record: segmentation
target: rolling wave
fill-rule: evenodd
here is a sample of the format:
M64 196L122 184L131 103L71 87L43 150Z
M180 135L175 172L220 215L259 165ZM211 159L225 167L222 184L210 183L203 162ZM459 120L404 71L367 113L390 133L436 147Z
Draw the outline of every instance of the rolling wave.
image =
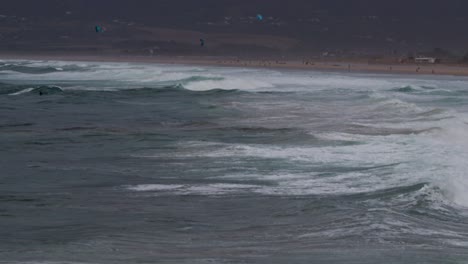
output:
M468 80L460 77L384 75L360 73L331 73L148 64L39 61L0 61L0 143L1 153L0 215L5 227L2 232L4 252L26 252L31 259L46 259L74 252L79 256L109 256L109 252L120 253L127 260L127 252L173 252L197 256L202 252L237 254L243 250L260 254L319 251L324 255L344 249L343 260L356 250L375 250L379 256L404 250L419 257L431 252L446 252L465 257L468 246L468 187L467 92Z

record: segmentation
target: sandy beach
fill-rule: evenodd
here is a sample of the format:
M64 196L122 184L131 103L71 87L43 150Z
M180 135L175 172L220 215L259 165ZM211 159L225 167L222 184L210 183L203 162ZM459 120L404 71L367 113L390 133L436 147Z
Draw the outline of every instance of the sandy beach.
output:
M0 59L7 60L48 60L71 61L115 62L159 63L164 64L195 65L222 66L235 67L261 68L282 69L290 69L324 71L359 72L366 72L390 74L442 75L463 76L468 76L468 66L460 64L445 64L441 63L437 64L393 63L369 63L362 60L330 60L314 59L310 60L284 59L243 59L231 57L190 56L135 56L113 55L93 55L41 54L36 55L28 54L0 54Z

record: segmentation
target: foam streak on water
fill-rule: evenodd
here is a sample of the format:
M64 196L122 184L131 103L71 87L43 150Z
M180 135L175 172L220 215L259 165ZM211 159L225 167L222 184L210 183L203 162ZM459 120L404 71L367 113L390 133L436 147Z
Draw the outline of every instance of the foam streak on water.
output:
M144 64L41 61L0 61L0 259L0 263L180 263L462 263L468 261L468 91L468 79L460 77L354 74Z

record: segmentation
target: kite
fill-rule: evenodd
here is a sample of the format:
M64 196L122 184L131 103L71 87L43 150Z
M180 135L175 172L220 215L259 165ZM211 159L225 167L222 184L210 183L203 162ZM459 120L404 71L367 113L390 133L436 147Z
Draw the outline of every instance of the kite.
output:
M105 28L101 26L97 25L96 24L95 29L96 33L103 33L105 30Z

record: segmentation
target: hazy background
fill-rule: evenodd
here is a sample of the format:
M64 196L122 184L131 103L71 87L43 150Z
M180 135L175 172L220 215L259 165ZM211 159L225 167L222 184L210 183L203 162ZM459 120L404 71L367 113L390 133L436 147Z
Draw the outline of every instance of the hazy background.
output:
M204 0L197 1L187 0L39 0L3 0L0 6L0 52L67 52L93 54L178 55L249 56L319 56L326 52L334 56L400 56L409 52L429 54L435 52L442 56L462 56L468 49L468 1L458 0L443 1L439 0L386 1L380 0ZM94 25L103 25L107 31L101 34L94 33ZM206 39L206 46L202 48L199 44L200 37ZM264 17L263 21L256 20L255 15L261 13Z

